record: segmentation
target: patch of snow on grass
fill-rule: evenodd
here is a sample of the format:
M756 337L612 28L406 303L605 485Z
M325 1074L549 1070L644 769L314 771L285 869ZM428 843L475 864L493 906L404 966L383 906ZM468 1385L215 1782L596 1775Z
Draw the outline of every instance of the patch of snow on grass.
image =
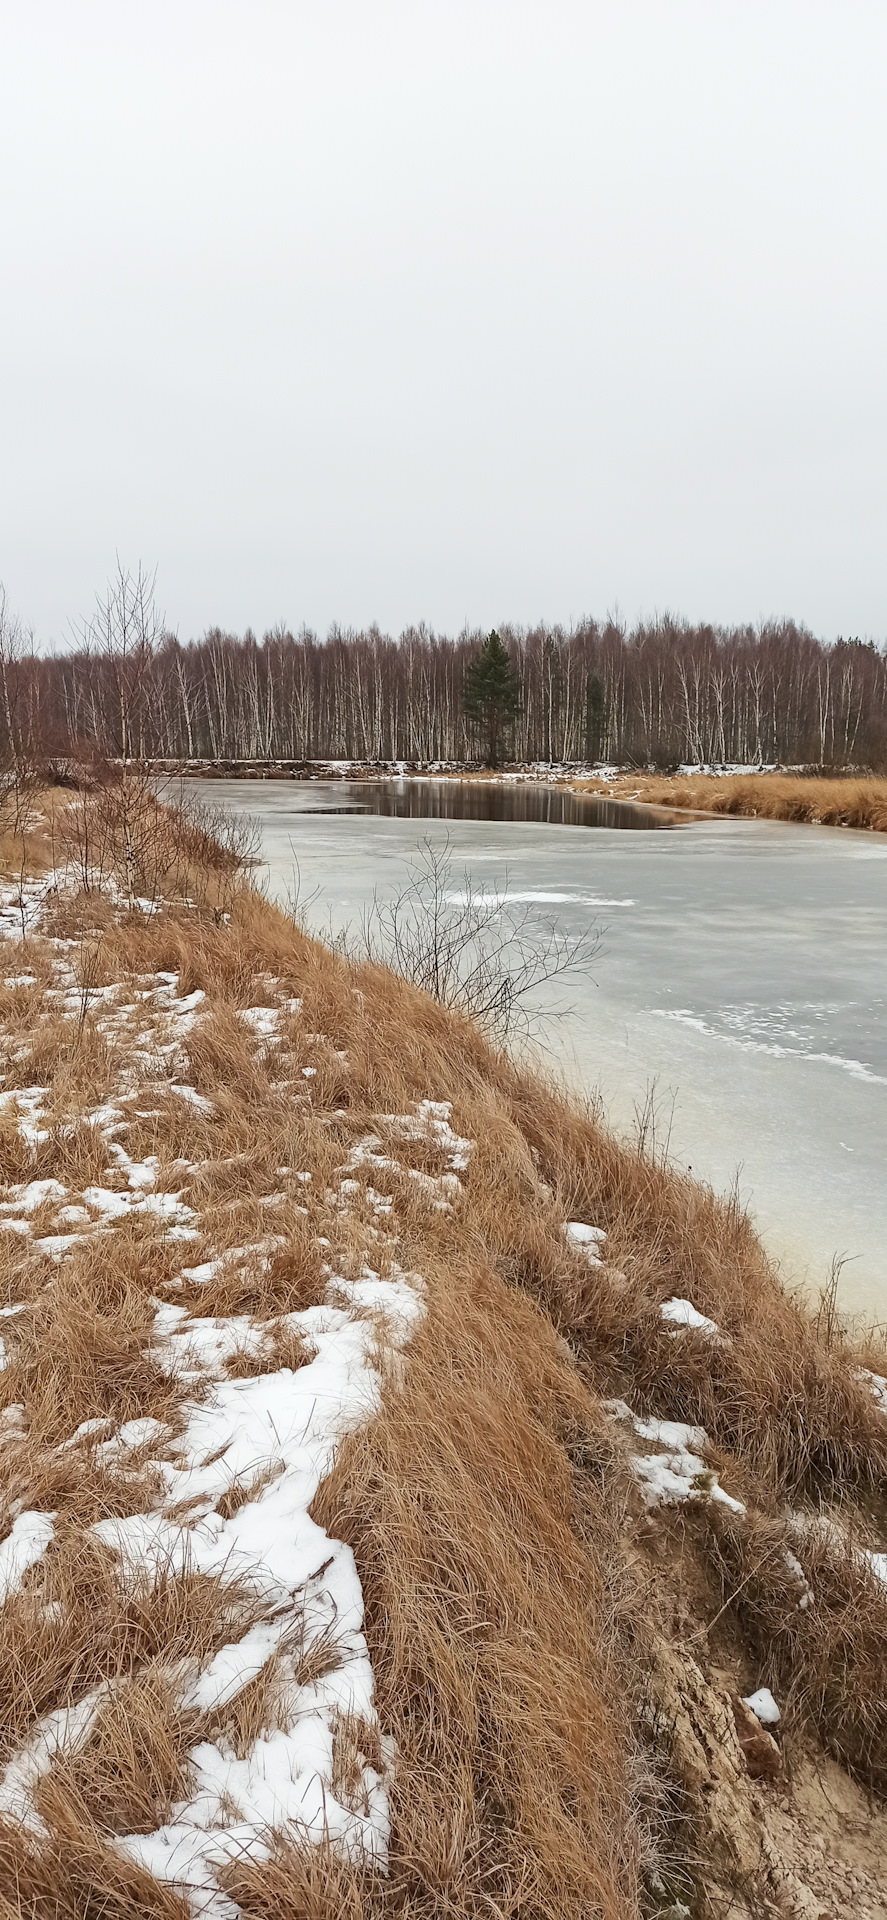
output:
M54 871L40 877L0 885L0 937L21 941L36 928L46 903L56 892L65 875Z
M49 1202L67 1199L67 1189L57 1180L49 1178L11 1187L12 1201L3 1203L0 1207L0 1212L14 1211L28 1216Z
M38 1783L48 1772L55 1758L61 1754L75 1752L86 1741L105 1691L100 1689L90 1693L74 1706L57 1709L35 1725L26 1744L8 1764L0 1780L0 1815L38 1834L45 1835L46 1830L35 1809L33 1796Z
M854 1375L870 1392L880 1412L887 1418L887 1378L877 1374L865 1368L857 1368Z
M228 1360L239 1354L260 1357L268 1346L269 1330L246 1315L221 1317L190 1317L186 1309L172 1304L164 1304L158 1307L155 1319L155 1341L149 1353L170 1375L195 1379L203 1375L222 1376Z
M172 1084L169 1091L188 1103L198 1112L206 1116L212 1115L215 1110L212 1101L200 1094L191 1086L184 1084Z
M2 1097L14 1101L18 1111L18 1130L21 1137L27 1144L33 1147L41 1144L49 1138L49 1129L39 1125L39 1121L44 1117L43 1100L49 1089L42 1086L33 1086Z
M159 1217L173 1229L191 1226L197 1217L195 1210L185 1204L178 1193L141 1193L129 1190L119 1191L95 1186L83 1189L83 1199L87 1206L103 1220L118 1220L125 1216L151 1214ZM181 1237L172 1232L169 1237Z
M10 1533L0 1544L0 1604L18 1591L24 1573L41 1559L54 1535L55 1514L28 1510L20 1514L14 1522Z
M67 1233L46 1235L37 1239L34 1244L37 1249L54 1260L61 1261L70 1252L80 1238L78 1233Z
M451 1103L423 1100L418 1103L415 1115L381 1115L377 1117L394 1137L405 1141L427 1139L447 1155L454 1171L463 1171L467 1168L474 1143L456 1134L450 1125Z
M708 1466L697 1450L709 1447L708 1436L702 1427L636 1415L623 1400L605 1402L605 1407L612 1417L631 1424L638 1438L662 1446L663 1452L629 1455L629 1466L648 1509L690 1501L715 1501L738 1513L745 1512L744 1504L731 1496L720 1486L717 1472Z
M389 1838L385 1771L363 1763L363 1799L341 1804L334 1793L333 1742L340 1717L367 1724L377 1745L372 1671L363 1630L363 1597L353 1554L310 1518L309 1508L344 1436L370 1418L380 1405L382 1354L398 1355L424 1310L422 1281L393 1267L385 1279L366 1265L355 1281L330 1273L325 1304L260 1323L245 1314L215 1318L157 1301L149 1355L174 1376L184 1400L172 1426L148 1416L116 1424L107 1417L85 1420L62 1446L81 1447L110 1468L143 1459L162 1490L156 1507L96 1523L95 1537L115 1554L121 1588L145 1575L192 1572L243 1584L255 1597L256 1623L204 1662L177 1663L167 1675L184 1711L211 1712L232 1699L274 1659L266 1724L247 1752L234 1752L211 1726L189 1751L189 1792L156 1833L123 1836L114 1843L165 1883L186 1891L193 1911L225 1920L235 1911L215 1879L218 1869L234 1859L265 1857L280 1830L384 1864ZM198 1237L198 1215L177 1192L157 1191L160 1164L153 1154L136 1161L113 1135L126 1132L131 1106L173 1093L207 1116L216 1108L185 1081L182 1041L206 1005L202 989L182 996L177 972L144 974L135 984L80 988L67 961L56 955L56 1005L72 1020L99 1007L98 1031L113 1037L123 1060L114 1094L85 1117L108 1146L107 1182L71 1192L57 1180L32 1180L7 1189L0 1225L27 1236L33 1215L50 1208L57 1229L33 1244L60 1260L82 1234L105 1235L136 1216L159 1222L163 1239ZM0 1779L0 1813L42 1833L33 1792L58 1755L79 1750L115 1684L114 1680L38 1722ZM387 1158L379 1136L369 1135L357 1160L397 1169L448 1205L474 1146L453 1131L450 1103L422 1101L413 1113L378 1117L394 1140L428 1142L442 1153L450 1170L436 1177ZM54 1538L54 1513L21 1513L0 1548L0 1601L11 1595ZM284 1241L272 1235L183 1269L178 1282L208 1282L231 1263L269 1260ZM1 1094L30 1147L48 1139L43 1104L49 1089L37 1086ZM246 1009L241 1016L260 1041L274 1040L279 1019L300 1009L292 998L281 1005ZM0 1413L0 1441L22 1443L25 1411L16 1405ZM273 1357L276 1339L293 1339L293 1366L279 1365ZM4 903L21 929L21 902L7 892ZM34 911L55 887L52 877L33 897Z
M887 1587L887 1552L877 1552L869 1549L864 1551L864 1558L877 1579Z
M315 1356L295 1372L286 1367L247 1378L223 1378L224 1360L245 1347L260 1354L266 1331L245 1318L192 1320L180 1307L158 1307L153 1353L178 1371L182 1357L201 1387L171 1461L159 1461L167 1506L189 1516L187 1523L159 1510L99 1522L93 1531L119 1557L122 1581L145 1570L191 1570L247 1581L261 1599L266 1618L219 1652L187 1685L182 1705L208 1708L233 1698L275 1655L283 1688L276 1730L264 1730L242 1758L220 1741L202 1740L190 1753L191 1793L154 1834L124 1836L117 1844L158 1878L189 1893L193 1910L219 1919L233 1911L215 1882L214 1870L236 1858L265 1858L273 1831L287 1828L304 1841L330 1841L348 1854L384 1861L388 1838L387 1788L383 1776L368 1763L363 1769L364 1811L358 1814L338 1802L333 1791L333 1738L337 1715L351 1715L375 1725L372 1672L363 1632L362 1592L351 1550L326 1535L307 1511L345 1433L364 1422L379 1406L381 1383L375 1359L380 1325L390 1346L400 1348L423 1309L418 1285L403 1274L384 1281L367 1269L357 1282L335 1281L336 1298L345 1300L287 1316L279 1324L299 1333ZM240 1504L228 1503L233 1488L241 1490Z
M565 1222L562 1230L565 1239L571 1250L582 1255L590 1266L601 1266L600 1251L607 1237L604 1230L578 1221Z
M237 1274L243 1274L248 1261L259 1261L264 1271L269 1267L273 1256L286 1244L285 1235L269 1235L256 1242L228 1249L225 1253L193 1266L182 1268L180 1277L191 1284L202 1285L208 1284L227 1266L231 1266Z
M800 1561L790 1549L785 1549L783 1557L787 1569L799 1582L802 1590L798 1603L799 1610L806 1611L813 1601L813 1594Z
M450 1124L451 1102L420 1101L414 1114L382 1114L375 1116L379 1125L398 1142L427 1142L446 1156L451 1170L435 1176L405 1165L385 1152L382 1137L375 1133L366 1134L350 1150L346 1164L348 1175L365 1165L376 1170L399 1173L426 1194L437 1209L446 1211L463 1190L459 1174L467 1168L474 1143L456 1134ZM380 1211L390 1208L390 1200L368 1186L366 1193L369 1202ZM338 1190L346 1202L355 1195L356 1182L346 1177Z
M720 1331L716 1323L699 1312L689 1300L679 1297L673 1297L660 1305L660 1318L668 1324L669 1331L679 1332L686 1329L699 1332L711 1337L719 1337Z

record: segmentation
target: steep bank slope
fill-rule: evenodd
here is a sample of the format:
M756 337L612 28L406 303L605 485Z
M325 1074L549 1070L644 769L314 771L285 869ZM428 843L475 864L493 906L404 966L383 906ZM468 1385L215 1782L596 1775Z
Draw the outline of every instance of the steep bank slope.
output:
M223 859L168 814L116 835L107 795L102 816L32 821L2 897L2 1319L0 1912L84 1920L100 1915L496 1916L568 1920L579 1914L884 1912L887 1624L882 1493L887 1456L887 1365L847 1353L827 1316L816 1329L780 1294L746 1222L699 1187L631 1153L489 1049L476 1031L382 969L349 968L258 900Z

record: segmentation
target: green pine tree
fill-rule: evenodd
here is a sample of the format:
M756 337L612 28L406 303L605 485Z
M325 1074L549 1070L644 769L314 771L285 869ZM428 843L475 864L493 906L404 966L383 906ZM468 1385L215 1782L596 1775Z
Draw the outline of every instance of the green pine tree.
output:
M503 728L514 716L518 707L518 686L509 656L496 630L492 630L466 671L463 700L465 713L482 731L486 749L486 764L495 768L499 763L499 747Z

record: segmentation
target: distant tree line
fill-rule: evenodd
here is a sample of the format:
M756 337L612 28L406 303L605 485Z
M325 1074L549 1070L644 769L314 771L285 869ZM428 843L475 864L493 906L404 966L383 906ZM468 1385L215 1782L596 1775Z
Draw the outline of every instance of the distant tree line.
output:
M7 615L0 613L0 735L6 747L52 755L91 751L112 757L215 762L341 760L427 763L489 759L491 737L496 758L542 762L609 762L666 768L682 763L728 762L887 767L887 653L872 642L847 638L828 645L792 621L727 629L664 618L632 628L586 618L573 627L499 628L511 675L491 729L489 678L481 632L448 638L419 625L394 638L374 628L357 632L333 628L325 638L277 627L260 639L213 630L187 644L166 632L154 609L150 580L120 572L74 651L39 658Z

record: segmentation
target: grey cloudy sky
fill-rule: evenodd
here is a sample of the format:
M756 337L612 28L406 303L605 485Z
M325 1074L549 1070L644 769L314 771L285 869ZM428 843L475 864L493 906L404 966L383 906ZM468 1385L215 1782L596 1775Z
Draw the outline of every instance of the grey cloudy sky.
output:
M157 565L159 597L183 638L212 625L382 624L565 620L609 609L729 620L792 612L822 632L885 634L885 246L887 6L831 0L268 0L4 0L0 17L0 418L0 579L41 643L61 642L120 556Z

